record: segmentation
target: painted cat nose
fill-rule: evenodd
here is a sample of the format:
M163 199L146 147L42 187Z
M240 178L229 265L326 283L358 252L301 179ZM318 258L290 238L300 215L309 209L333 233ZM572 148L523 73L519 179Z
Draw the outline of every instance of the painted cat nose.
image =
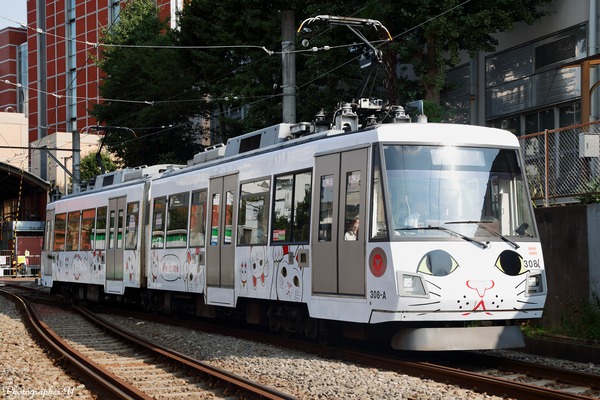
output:
M488 280L479 281L475 280L468 280L466 283L467 287L468 287L473 290L476 290L480 298L484 297L486 291L493 288L495 284L494 281Z

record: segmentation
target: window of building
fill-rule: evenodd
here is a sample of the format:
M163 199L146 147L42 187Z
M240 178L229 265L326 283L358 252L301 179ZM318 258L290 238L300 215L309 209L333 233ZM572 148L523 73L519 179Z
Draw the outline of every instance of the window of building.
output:
M546 129L552 129L556 128L554 118L555 112L554 108L552 108L529 114L525 116L525 133L528 134L540 132Z
M559 127L564 127L569 126L576 125L581 123L581 106L579 102L563 106L560 107L558 112L559 116Z
M495 128L507 130L511 132L517 136L521 136L522 134L521 124L521 120L520 116L515 116L493 121L491 122L491 126Z

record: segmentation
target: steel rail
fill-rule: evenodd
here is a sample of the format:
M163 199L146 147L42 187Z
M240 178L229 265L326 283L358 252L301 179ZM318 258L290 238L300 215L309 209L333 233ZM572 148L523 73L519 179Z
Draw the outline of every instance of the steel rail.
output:
M297 399L296 397L259 384L256 382L231 373L225 370L192 358L175 351L148 341L141 337L118 327L99 317L85 308L78 306L73 306L77 311L86 318L105 329L116 333L126 340L151 352L182 364L198 372L208 375L262 398L274 400L293 400Z
M137 399L150 400L152 398L116 376L84 357L75 352L42 321L34 307L32 307L29 301L20 295L0 289L0 292L7 297L12 297L14 301L25 316L25 322L33 331L32 333L39 338L56 353L60 355L70 363L76 369L87 376L109 393L119 399Z
M486 375L422 361L415 361L391 360L382 356L360 353L355 353L354 359L363 360L397 370L412 376L417 376L470 388L479 392L517 398L523 400L553 399L558 400L590 400L590 397L561 391L548 388ZM348 354L350 352L343 350Z

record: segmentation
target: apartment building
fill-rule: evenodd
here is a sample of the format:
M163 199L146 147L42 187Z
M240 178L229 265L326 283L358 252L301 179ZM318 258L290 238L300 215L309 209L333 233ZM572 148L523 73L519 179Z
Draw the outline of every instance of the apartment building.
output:
M461 122L505 128L519 135L572 125L598 119L598 93L590 90L598 79L594 61L598 55L598 0L557 0L550 8L551 13L534 25L518 24L513 31L496 34L499 44L493 53L480 53L474 58L465 57L459 66L449 71L448 80L457 85L451 96L451 101L462 115Z

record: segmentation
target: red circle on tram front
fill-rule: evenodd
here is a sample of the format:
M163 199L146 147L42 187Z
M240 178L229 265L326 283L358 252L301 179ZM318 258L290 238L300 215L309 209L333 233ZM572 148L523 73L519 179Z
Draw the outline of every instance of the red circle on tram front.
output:
M381 277L385 272L387 268L387 258L385 253L382 248L377 247L372 250L369 259L369 268L372 274L376 277Z

